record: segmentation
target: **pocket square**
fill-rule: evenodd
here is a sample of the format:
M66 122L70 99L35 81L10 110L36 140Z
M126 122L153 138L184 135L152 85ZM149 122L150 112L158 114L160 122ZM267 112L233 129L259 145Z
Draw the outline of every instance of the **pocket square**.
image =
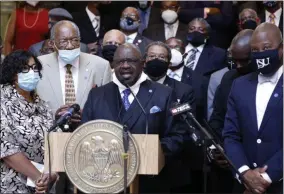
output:
M161 111L161 109L157 106L153 106L150 110L150 114L153 114Z

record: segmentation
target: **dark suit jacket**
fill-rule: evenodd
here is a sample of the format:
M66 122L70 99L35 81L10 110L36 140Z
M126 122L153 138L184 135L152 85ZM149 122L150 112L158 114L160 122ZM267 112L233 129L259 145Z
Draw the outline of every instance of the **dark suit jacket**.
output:
M165 23L161 22L160 23L149 26L148 27L145 31L144 29L143 35L154 41L160 41L164 42L166 40L165 35L165 29L164 24ZM187 25L186 25L181 22L179 22L179 24L176 35L176 38L180 39L184 41L186 40L187 30Z
M210 25L212 29L210 36L210 43L216 46L226 49L228 48L234 35L230 33L231 25L234 15L232 3L231 1L180 1L181 8L179 12L179 20L187 24L188 23L195 18L204 18L204 7L210 7L219 8L221 13L214 15L208 15L206 20Z
M231 70L227 72L226 72L223 77L220 84L217 88L214 99L213 104L213 111L209 121L209 124L216 134L221 141L222 139L222 132L224 125L225 116L227 111L227 102L233 81L239 76L238 72L235 70Z
M278 26L280 30L282 33L283 35L283 5L282 7L282 11L280 19L279 26ZM260 13L259 16L260 19L262 23L266 21L265 15L265 11L264 11Z
M81 38L81 42L85 43L86 44L97 42L98 40L104 36L104 31L105 33L103 22L103 18L101 18L100 25L100 30L99 37L97 36L87 13L86 10L83 10L83 11L75 13L72 14L74 23L79 27Z
M272 180L272 184L280 181L283 177L283 74L280 78L271 96L264 114L262 122L259 129L257 124L256 101L256 94L258 82L258 78L257 73L252 73L236 79L233 83L230 94L228 99L227 110L223 132L224 144L225 151L238 170L242 165L246 165L252 169L266 165L269 167L266 172Z
M153 41L149 39L144 36L143 36L138 33L136 37L133 42L133 44L134 44L139 47L140 51L141 51L142 55L144 55L146 47L148 47L146 46L152 42Z
M172 89L166 86L147 80L141 84L137 96L145 110L148 118L149 134L158 134L160 138L161 143L166 159L173 158L181 151L182 147L184 128L180 128L178 118L171 116L170 110L172 103L176 101L175 95ZM136 100L133 101L128 111L125 111L118 88L113 82L111 82L103 86L91 90L87 101L83 110L82 123L97 119L104 119L114 121L128 126L129 131L133 134L145 134L145 127L146 119ZM157 188L165 189L158 180L160 180L162 175L155 178L147 178L140 175L140 186L141 192L149 191L153 190L154 184L160 184ZM150 113L150 111L153 106L159 107L162 111L154 113Z

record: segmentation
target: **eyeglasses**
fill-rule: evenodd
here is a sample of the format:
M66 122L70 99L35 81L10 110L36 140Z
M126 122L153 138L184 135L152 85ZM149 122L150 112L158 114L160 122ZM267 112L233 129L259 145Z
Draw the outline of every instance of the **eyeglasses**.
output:
M122 59L120 60L114 60L113 62L115 66L120 66L124 64L126 61L128 65L133 66L134 66L142 60L138 59Z
M158 55L150 54L145 57L150 60L156 59L156 58L164 61L168 61L168 56L162 55Z
M74 38L72 39L63 39L58 41L58 43L60 47L65 47L63 48L68 47L66 46L70 43L69 42L75 47L79 46L80 44L80 38Z
M37 66L38 65L31 65L33 66L25 65L22 71L20 72L24 73L28 73L30 70L31 69L35 72L39 72L39 70Z
M127 18L128 17L134 20L138 20L138 19L137 15L133 14L125 14L121 17L123 18Z

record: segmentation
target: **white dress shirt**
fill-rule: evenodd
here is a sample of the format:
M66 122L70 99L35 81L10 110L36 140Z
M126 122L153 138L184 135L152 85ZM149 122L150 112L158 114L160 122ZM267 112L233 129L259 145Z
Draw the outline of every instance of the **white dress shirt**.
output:
M125 37L127 43L129 43L133 44L134 41L137 35L137 32L134 33Z
M192 52L191 50L194 48L196 48L198 50L196 54L195 61L194 66L193 64L192 70L195 70L197 64L201 54L204 48L204 45L206 44L203 44L197 47L193 47L189 42L185 49L185 53L188 53L185 59L184 60L186 63L188 59L191 56Z
M279 68L279 69L274 75L270 77L264 77L263 75L258 75L258 78L259 82L257 86L256 97L256 111L258 130L259 130L268 104L270 98L280 78L283 73L283 66ZM264 179L270 183L272 182L270 178L267 173L263 173L261 174ZM243 166L239 168L239 172L241 173L245 171L250 169L247 165L243 165ZM269 78L270 81L265 82L261 83L261 79L266 79L267 81L267 78Z
M170 77L178 81L181 81L184 68L184 66L182 66L182 67L174 71L175 74L174 77ZM170 75L173 71L170 69L168 69L167 74L169 77Z
M140 77L136 83L132 86L130 88L135 95L137 95L139 91L141 83L142 83L147 80L147 76L148 77L143 71ZM113 81L118 87L121 97L122 99L124 95L123 92L124 90L128 88L122 84L118 79L115 74L114 72L113 75ZM133 97L132 92L128 97L130 103L131 105L134 99L134 95Z
M176 22L172 24L168 24L164 23L165 35L166 40L172 37L175 37L178 29L179 23L178 19ZM171 30L172 27L172 32Z
M100 28L100 16L97 16L91 12L88 8L87 6L86 9L87 15L88 15L93 27L95 31L97 36L99 36Z
M65 83L66 67L64 66L68 65L63 61L62 61L60 57L58 57L59 69L60 79L62 91L63 98L63 102L65 102ZM79 57L73 61L71 70L74 84L75 92L76 95L77 93L78 84L79 70Z
M281 17L282 12L282 8L278 9L275 13L274 12L275 18L274 17L275 25L279 27L279 25ZM265 21L269 23L270 23L270 19L271 21L270 17L271 13L267 11L265 11Z

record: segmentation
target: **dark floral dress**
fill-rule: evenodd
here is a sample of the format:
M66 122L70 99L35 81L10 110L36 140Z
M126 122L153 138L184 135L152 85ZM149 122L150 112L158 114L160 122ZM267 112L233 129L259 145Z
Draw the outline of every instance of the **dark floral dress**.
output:
M29 160L43 164L44 154L44 132L48 130L52 125L53 122L51 113L46 103L37 96L35 98L35 103L31 103L25 100L12 85L1 85L1 156L0 160L1 170L1 193L30 193L33 191L26 185L27 177L17 172L13 169L9 167L4 163L3 158L20 152L24 153Z

